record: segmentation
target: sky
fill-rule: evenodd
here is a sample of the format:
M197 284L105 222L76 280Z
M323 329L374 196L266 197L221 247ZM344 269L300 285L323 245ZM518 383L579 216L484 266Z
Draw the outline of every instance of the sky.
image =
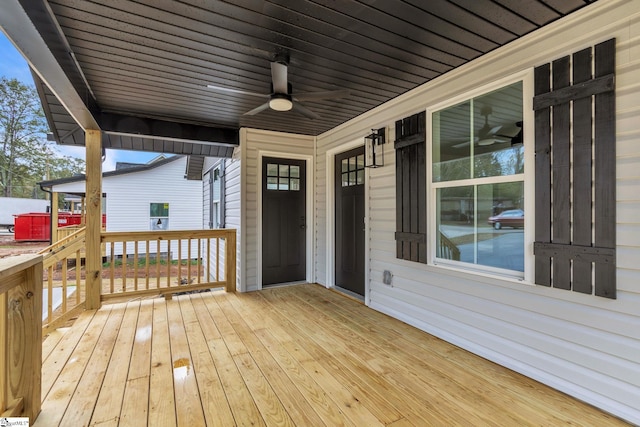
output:
M33 80L26 61L2 31L0 31L0 75L10 79L15 78L25 84L33 86ZM158 153L128 151L126 150L115 150L107 149L105 158L102 169L106 171L114 170L117 162L145 163L158 156ZM56 145L55 148L60 154L85 159L85 151L84 147L74 147L70 146Z

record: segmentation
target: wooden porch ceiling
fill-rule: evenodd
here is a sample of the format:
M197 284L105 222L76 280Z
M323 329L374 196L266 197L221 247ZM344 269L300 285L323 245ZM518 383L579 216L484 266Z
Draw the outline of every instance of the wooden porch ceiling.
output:
M25 55L44 85L40 93L57 141L67 144L84 143L74 133L78 122L85 128L103 123L102 113L145 119L158 120L176 125L189 124L205 129L232 130L248 127L310 135L319 135L422 84L582 8L595 0L393 0L381 1L343 0L196 1L123 0L116 2L80 0L4 0L0 25ZM305 101L303 106L321 117L309 120L295 112L277 112L267 109L255 115L243 115L267 100L237 91L270 94L271 75L270 62L283 55L289 57L288 78L293 93L341 90L350 92L346 98ZM118 148L149 149L138 140L107 141L103 144L121 144ZM188 152L191 147L166 145L161 148L184 154L209 155L203 152ZM116 127L111 135L132 135ZM210 89L208 84L229 89L223 90ZM133 128L140 134L149 127Z
M35 426L79 425L222 426L242 425L357 426L491 425L587 425L610 426L626 424L590 406L440 340L317 285L301 285L245 294L205 293L181 296L167 302L163 299L134 300L83 313L71 328L53 332L43 344L43 407Z

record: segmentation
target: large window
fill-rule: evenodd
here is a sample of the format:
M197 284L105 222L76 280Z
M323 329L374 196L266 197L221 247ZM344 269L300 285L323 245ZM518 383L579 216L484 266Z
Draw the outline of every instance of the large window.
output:
M432 205L436 229L432 236L436 244L434 252L436 261L471 265L475 268L521 276L524 271L524 235L525 213L523 125L523 83L519 81L501 88L435 111L431 114L431 171Z

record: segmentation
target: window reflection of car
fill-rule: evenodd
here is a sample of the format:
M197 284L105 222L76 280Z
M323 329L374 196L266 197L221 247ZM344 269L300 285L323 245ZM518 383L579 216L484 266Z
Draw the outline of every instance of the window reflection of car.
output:
M521 228L524 227L524 211L520 209L515 209L513 210L508 210L504 211L497 215L488 218L488 224L493 226L497 231L503 227Z

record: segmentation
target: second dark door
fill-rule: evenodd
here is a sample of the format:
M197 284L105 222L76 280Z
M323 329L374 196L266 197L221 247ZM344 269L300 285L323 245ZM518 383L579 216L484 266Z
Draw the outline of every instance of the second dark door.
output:
M306 169L304 160L297 160L263 157L262 193L262 284L266 285L306 280Z
M335 279L336 286L353 292L364 297L365 285L365 202L365 192L364 147L360 147L335 156L335 229L336 255L335 264L336 268Z

